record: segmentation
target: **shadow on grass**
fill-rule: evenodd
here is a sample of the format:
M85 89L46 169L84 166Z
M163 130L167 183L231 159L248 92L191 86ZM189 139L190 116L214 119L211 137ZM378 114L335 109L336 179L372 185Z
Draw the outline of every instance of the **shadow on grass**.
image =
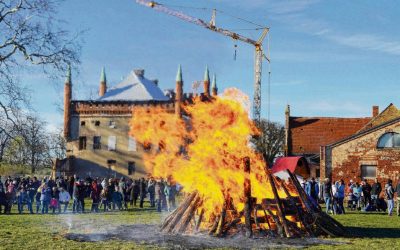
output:
M350 237L363 238L399 238L400 236L400 228L375 228L355 227L346 227L347 231L350 232Z

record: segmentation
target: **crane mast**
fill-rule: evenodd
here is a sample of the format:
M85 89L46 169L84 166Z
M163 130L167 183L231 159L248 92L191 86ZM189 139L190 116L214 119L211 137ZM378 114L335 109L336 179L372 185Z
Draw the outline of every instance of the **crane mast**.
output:
M262 65L262 61L264 57L269 63L269 58L264 55L262 45L264 39L269 31L268 27L263 28L262 33L260 37L257 41L244 36L226 29L220 28L215 25L215 17L216 13L214 9L211 20L209 23L201 19L187 15L182 12L171 9L159 3L153 1L145 0L136 0L136 3L143 5L164 13L174 16L183 20L197 25L210 30L224 35L230 37L235 40L237 40L253 45L255 48L254 71L254 87L253 108L252 113L253 119L258 123L261 119L261 87Z

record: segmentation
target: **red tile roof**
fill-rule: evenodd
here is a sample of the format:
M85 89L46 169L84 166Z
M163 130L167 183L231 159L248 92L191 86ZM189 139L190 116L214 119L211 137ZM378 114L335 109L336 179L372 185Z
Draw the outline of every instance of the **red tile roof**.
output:
M333 143L356 133L368 123L371 119L370 117L364 118L346 118L324 117L289 117L289 124L290 131L289 138L289 155L310 154L319 154L320 150L320 146L324 146Z

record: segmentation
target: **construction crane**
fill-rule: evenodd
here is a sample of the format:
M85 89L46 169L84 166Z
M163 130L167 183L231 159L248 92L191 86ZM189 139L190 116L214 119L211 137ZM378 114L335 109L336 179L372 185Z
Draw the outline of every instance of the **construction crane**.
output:
M174 10L167 7L159 3L153 1L143 0L136 0L137 3L151 8L156 10L176 17L186 21L200 26L210 30L224 35L230 37L235 40L237 40L253 45L255 48L254 75L254 92L253 107L252 114L253 118L256 122L260 122L261 118L261 87L262 65L262 61L264 57L270 63L270 59L263 53L263 49L262 44L265 38L269 31L269 27L263 27L261 35L258 40L251 39L239 34L226 29L221 28L216 26L215 18L216 16L216 11L214 8L210 22L207 22L201 19L187 15L179 11Z

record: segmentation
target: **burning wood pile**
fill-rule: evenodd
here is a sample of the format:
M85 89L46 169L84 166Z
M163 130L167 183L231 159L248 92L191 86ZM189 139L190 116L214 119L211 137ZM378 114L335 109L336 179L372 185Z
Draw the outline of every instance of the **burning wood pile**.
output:
M162 232L171 233L187 233L206 232L211 235L220 236L233 235L242 231L249 237L257 233L267 236L298 237L307 236L315 236L323 234L337 236L345 234L343 226L322 212L319 206L312 203L304 192L296 177L289 173L289 179L285 181L273 176L266 167L261 155L249 146L250 135L258 135L259 131L248 115L249 102L247 96L235 89L227 89L224 94L214 98L212 102L202 102L196 99L190 104L181 106L184 114L182 118L161 108L135 108L131 125L131 135L136 138L137 142L145 146L147 152L143 157L148 172L154 176L166 178L183 186L186 194L180 206L167 217L161 227Z
M338 222L322 211L320 207L313 204L308 198L296 177L289 171L287 171L290 177L288 183L268 173L267 175L274 194L274 198L266 198L259 201L255 197L251 197L251 192L249 188L250 183L247 179L244 184L244 209L239 211L234 205L228 195L227 195L221 211L217 214L212 214L208 220L204 216L204 208L201 208L202 202L202 196L196 191L186 195L182 201L180 206L176 209L166 218L161 226L161 232L174 234L181 233L187 233L191 234L201 232L218 237L231 236L237 233L244 233L248 238L255 234L262 236L285 237L295 237L327 235L332 236L344 236L346 232L345 228ZM287 197L281 197L278 192L279 189L283 190ZM288 189L294 189L297 196L292 196Z

